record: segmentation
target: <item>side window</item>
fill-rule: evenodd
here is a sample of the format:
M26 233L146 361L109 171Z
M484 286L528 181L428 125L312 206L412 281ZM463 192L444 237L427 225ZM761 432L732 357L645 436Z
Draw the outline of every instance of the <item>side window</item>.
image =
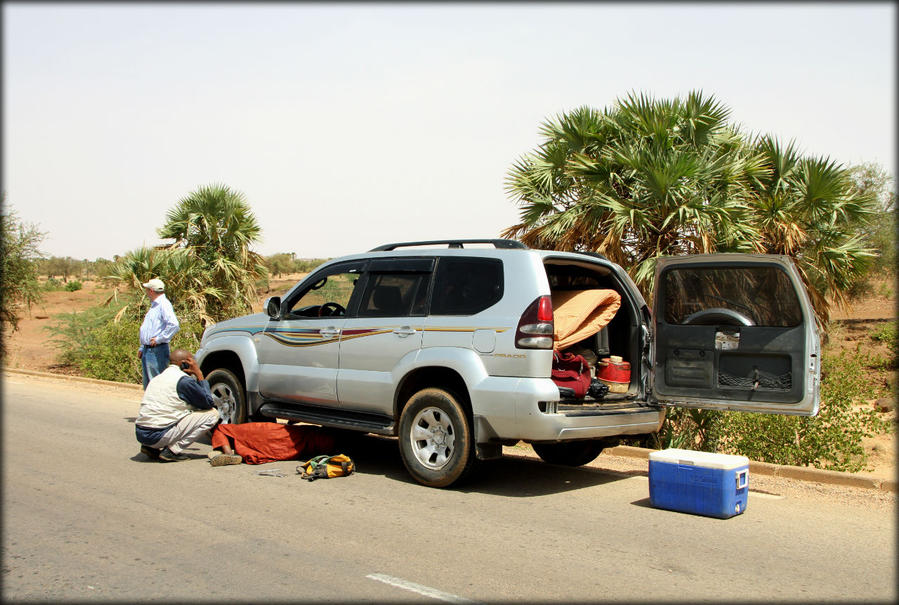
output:
M287 301L286 318L299 318L341 316L345 316L364 265L363 261L334 266L318 273L313 277L314 281L296 296Z
M366 288L361 300L358 313L358 317L390 317L424 315L430 273L404 273L373 273L369 276Z
M793 327L802 323L802 309L791 281L785 272L774 266L747 266L724 268L695 268L685 267L669 270L663 275L665 322L669 324L728 324L785 327Z
M478 313L497 303L503 297L503 263L498 259L459 257L442 257L438 263L431 307L431 315L470 315Z

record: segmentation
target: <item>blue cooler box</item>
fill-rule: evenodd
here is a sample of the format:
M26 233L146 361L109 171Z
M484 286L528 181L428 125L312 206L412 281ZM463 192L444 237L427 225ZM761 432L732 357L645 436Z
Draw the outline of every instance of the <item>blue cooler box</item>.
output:
M666 450L651 452L649 456L649 480L650 500L653 507L721 518L729 518L745 511L748 500L748 487L749 461L747 457L671 448Z

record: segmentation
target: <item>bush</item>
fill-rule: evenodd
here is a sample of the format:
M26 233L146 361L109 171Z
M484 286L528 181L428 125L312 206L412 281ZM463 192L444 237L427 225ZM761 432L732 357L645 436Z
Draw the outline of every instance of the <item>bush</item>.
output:
M888 362L886 368L896 368L897 364L897 354L899 354L899 330L897 330L897 322L893 321L879 326L872 331L871 337L876 341L884 343L890 351L892 357Z
M108 307L95 307L80 313L67 313L56 317L56 323L47 328L53 335L54 344L61 350L60 363L77 367L84 376L98 379L141 384L142 380L142 369L137 354L139 343L138 335L142 319L126 316L115 322L116 309ZM182 327L171 342L171 349L183 348L192 352L197 350L202 331L199 321L179 318Z
M724 416L719 431L723 452L747 455L750 459L779 464L806 466L852 472L864 469L867 464L862 438L892 431L892 425L880 417L872 407L865 407L865 400L882 395L883 387L870 382L870 370L882 363L882 358L863 352L841 352L836 354L825 354L823 358L821 392L821 406L817 417L803 417L740 413L731 413Z
M670 447L744 455L753 460L785 465L806 466L852 472L864 469L868 465L862 438L893 431L892 423L880 417L865 401L887 395L886 381L872 381L872 377L895 362L895 347L890 361L863 348L853 352L823 352L820 411L816 417L809 417L672 408L667 411L666 418L658 434L630 443L647 447L663 449ZM896 345L896 325L894 321L872 333L872 338Z
M81 290L83 286L80 281L73 280L67 283L64 287L65 291L72 292L76 291Z

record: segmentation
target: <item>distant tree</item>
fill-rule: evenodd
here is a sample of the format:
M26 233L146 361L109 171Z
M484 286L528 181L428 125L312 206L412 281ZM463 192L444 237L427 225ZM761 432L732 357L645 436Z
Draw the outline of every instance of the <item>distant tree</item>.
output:
M872 264L875 271L895 274L897 267L896 261L897 243L896 200L895 179L879 165L872 161L851 167L850 175L859 193L873 195L875 202L874 216L872 220L860 223L857 229L861 234L868 246L876 252L876 259Z
M0 329L4 335L17 329L21 311L41 301L41 290L38 282L37 263L42 257L39 247L44 237L44 233L39 231L35 225L21 223L15 211L6 208L2 214L2 237L0 237L0 304ZM5 338L0 338L0 357L5 357Z
M63 257L55 256L51 256L44 261L41 266L48 278L59 276L63 278L64 283L68 282L69 277L73 275L77 275L82 267L83 263L69 256Z
M295 253L278 253L265 257L264 261L270 273L277 275L280 278L282 274L293 273L296 268L296 262Z

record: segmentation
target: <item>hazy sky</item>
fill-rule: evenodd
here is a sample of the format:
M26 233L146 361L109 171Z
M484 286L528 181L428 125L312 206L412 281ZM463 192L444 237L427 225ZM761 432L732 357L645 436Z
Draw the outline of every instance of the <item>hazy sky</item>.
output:
M3 3L3 188L8 206L47 233L42 249L46 254L95 259L162 242L155 233L179 199L204 184L224 183L246 195L263 229L259 253L294 252L300 257L327 257L367 250L381 243L452 237L493 237L518 220L518 210L505 193L504 178L513 161L537 145L542 120L582 105L603 109L632 90L667 99L700 88L726 105L745 132L794 139L805 154L825 155L843 163L876 162L894 173L896 132L895 3L547 4L532 3L464 4L233 4L23 4Z

